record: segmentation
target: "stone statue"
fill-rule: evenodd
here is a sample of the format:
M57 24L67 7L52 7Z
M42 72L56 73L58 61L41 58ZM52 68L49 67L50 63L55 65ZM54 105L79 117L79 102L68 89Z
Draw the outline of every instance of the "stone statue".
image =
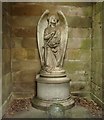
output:
M48 10L46 10L42 15L39 20L37 27L37 40L39 53L41 66L41 70L40 71L36 77L37 87L37 93L32 100L32 103L34 107L44 110L47 110L48 107L54 103L61 104L66 109L70 108L74 105L74 101L71 97L69 90L69 84L70 80L67 76L66 72L65 71L62 67L63 67L64 58L66 50L67 41L68 35L68 25L66 19L64 15L61 11L57 11L57 12L53 14Z
M50 16L50 12L47 10L46 10L41 17L38 23L38 31L37 35L38 39L38 45L40 57L41 63L42 68L40 72L41 72L41 74L45 75L45 73L48 74L50 74L54 76L56 73L56 71L58 71L57 74L63 75L61 74L66 72L62 68L63 62L65 54L67 42L68 34L68 27L65 16L64 15L61 11L58 11L57 14L51 14Z
M43 55L44 59L44 63L45 69L47 72L51 72L51 71L55 70L56 67L60 67L61 50L60 46L61 36L61 32L58 24L59 20L57 19L55 15L50 16L47 20L48 21L48 25L44 31L44 57Z

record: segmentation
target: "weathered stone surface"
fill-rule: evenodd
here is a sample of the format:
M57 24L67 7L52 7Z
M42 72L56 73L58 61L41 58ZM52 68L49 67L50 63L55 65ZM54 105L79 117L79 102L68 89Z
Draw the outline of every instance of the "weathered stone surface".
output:
M45 10L43 6L41 5L36 5L38 4L33 5L29 4L31 5L27 4L25 5L23 4L19 5L15 4L17 5L12 5L11 10L11 15L14 16L12 15L17 16L40 16L43 12ZM34 12L35 11L37 12Z
M14 98L23 98L21 99L26 98L31 98L36 95L36 92L35 91L31 91L27 92L28 91L24 92L19 91L21 92L15 91L13 91L13 94ZM35 87L34 89L36 89Z
M98 86L102 87L103 84L102 80L103 82L102 75L101 73L96 73L95 76L94 84L95 82Z
M29 49L33 48L37 48L37 43L36 38L30 37L12 37L11 40L11 47L14 48L18 49L19 47L19 49L24 48L31 48Z
M18 49L20 48L13 48L12 51L12 59L15 60L23 60L32 59L36 59L37 57L35 54L36 50L35 49L31 49L27 48L29 49L25 48L27 49L23 48ZM36 54L37 54L37 53L36 52Z
M73 91L70 93L74 96L83 97L88 97L89 95L89 91L83 90L85 91Z
M88 62L90 65L91 61L91 50L89 49L80 49L80 55L81 53L80 57L81 56L80 60Z
M87 6L92 6L92 3L91 2L60 2L60 1L56 2L53 1L53 2L41 2L42 5L47 5L48 6L48 5L53 5L54 6L54 5L57 5L58 6L58 5L64 5L65 6L87 7ZM13 3L13 4L18 4L18 5L24 4L23 2L17 2L17 3ZM35 5L35 4L40 4L40 3L36 3L36 2L33 3L33 2L30 2L29 4ZM26 3L25 3L26 4ZM28 3L27 4L28 4Z
M102 49L102 63L104 63L104 49Z
M11 50L9 49L3 49L2 52L2 59L3 63L7 63L11 61L11 56L10 56L11 54Z
M69 38L82 38L86 39L84 38L88 39L89 38L90 40L91 37L92 32L91 34L92 31L91 28L77 28L79 27L73 28L69 27Z
M29 92L33 92L34 90L34 86L36 86L32 83L25 83L19 84L21 83L17 83L15 84L14 82L13 92L18 92L16 91L21 92L26 92L24 93Z
M98 49L102 48L102 39L101 30L98 29L98 34L96 31L95 35L96 34L94 38L93 36L93 47L94 49Z
M92 9L92 5L89 6L84 8L83 9L83 15L88 17L92 17L92 12L93 14ZM91 2L91 4L92 4L92 3Z
M83 7L79 8L81 7L68 6L64 7L66 6L57 6L59 7L55 6L57 7L47 4L49 5L41 5L37 4L31 5L24 4L26 5L21 4L23 5L13 5L12 8L12 15L17 16L39 16L46 10L44 9L49 9L49 10L54 12L55 10L59 10L59 9L63 11L63 13L64 13L68 16L77 16L75 17L71 17L68 19L69 23L69 26L74 27L91 27L91 18L88 18L89 15L90 17L92 13L91 14L92 10L91 7ZM27 27L26 22L28 21L26 18L24 23L21 25L22 22L18 23L18 22L15 23L20 25L23 26L25 24ZM80 16L86 16L88 17L83 18L85 17L78 17ZM32 12L34 11L39 11L37 12ZM31 22L28 23L31 23L33 19L32 18ZM18 21L18 19L15 20ZM21 17L20 19L22 19ZM83 21L84 19L84 23Z
M93 60L92 67L92 81L97 84L97 85L102 86L102 79L103 81L102 77L103 73L102 71L103 71L102 67L103 69L101 61L102 60L96 61ZM99 57L99 56L98 55L98 57Z
M88 61L87 62L85 61L75 60L71 60L69 61L65 61L64 64L64 68L68 73L72 73L79 72L80 74L80 71L84 71L83 72L87 70L90 70L90 65Z
M1 48L0 50L0 84L2 81L2 77L3 73L1 72L3 72L2 65L1 54L2 56L1 52Z
M68 42L67 48L69 48L73 49L71 48L76 49L80 49L78 48L83 49L90 49L91 47L91 39L83 38L70 38L69 37Z
M102 11L100 11L100 12L94 15L94 21L92 22L100 24L102 21Z
M11 37L11 48L22 48L22 44L23 38L21 37Z
M11 39L10 41L10 35L3 33L2 38L2 43L1 44L3 49L9 49L11 46L11 41L10 43Z
M68 60L75 60L88 61L91 59L91 51L90 50L82 49L68 49L67 48L66 55L65 59Z
M58 8L62 10L65 14L67 16L82 16L91 17L92 13L92 7L90 6L86 7L82 7L70 6L58 6Z
M25 48L19 48L21 49L17 48L13 48L15 49L12 49L11 54L12 52L12 59L17 60L26 60L27 58L27 52Z
M92 77L93 77L92 81L99 86L102 86L102 80L103 82L102 73L102 63L100 62L96 62L96 66L94 70L93 71Z
M22 47L27 48L35 48L36 50L37 46L37 42L35 36L34 38L30 38L26 37L26 39L24 36L22 43Z
M95 38L93 42L93 49L101 49L102 47L102 37L100 36L99 38Z
M93 24L94 28L93 29L93 47L96 48L101 48L102 46L102 26L101 22L95 22ZM94 19L96 21L95 16ZM95 28L97 29L94 29Z
M0 37L0 49L2 49L2 37ZM2 36L2 30L0 30L0 36Z
M15 71L13 72L18 71L30 70L34 70L35 72L39 72L40 68L40 62L35 60L25 60L19 61L21 60L15 60L17 61L12 61L12 71Z
M68 25L70 27L74 27L77 28L75 27L84 28L91 28L92 19L87 17L73 16L75 17L67 17ZM83 21L84 21L84 22L83 23Z
M12 78L13 82L15 81L20 82L21 81L20 77L21 79L21 71L14 71L10 74L12 74Z
M35 87L35 71L33 70L24 70L26 71L22 71L14 72L12 73L13 77L12 79L13 79L14 86L13 91L16 92L26 92L24 93L29 92L33 92Z
M40 59L38 49L35 49L35 56L36 60L40 61Z
M21 65L19 61L15 60L12 59L12 65L11 66L12 72L20 71L21 67Z
M8 12L9 15L10 13L10 9L11 5L10 7L11 4L8 2L3 2L2 6L2 10L6 12Z
M3 21L2 26L2 34L4 38L4 36L10 38L10 33L11 35L10 31L11 29L10 24L9 26L6 22L5 24L5 21Z
M8 12L8 11L3 10L2 15L3 22L2 20L3 24L4 22L3 26L8 25L6 26L10 26L11 22L11 17L9 13Z
M92 3L90 2L61 2L57 1L59 2L51 2L53 3L47 2L48 3L42 2L42 4L46 4L47 6L47 4L58 5L70 6L83 7L92 6Z
M103 86L104 86L104 72L102 72L102 78L103 80L102 81L103 83L102 84L103 84ZM104 71L104 63L102 63L102 71ZM103 87L104 88L104 87Z
M97 73L96 70L95 71L93 71L93 73L92 73L92 80L91 81L101 87L103 85L103 76L102 76L103 73L99 72ZM96 69L96 68L95 68Z
M65 59L68 60L80 60L80 49L67 49L66 54L66 55Z
M102 12L103 6L102 8L102 3L100 2L101 3L96 3L93 7L93 25L92 23L93 27L92 25L93 29L93 36L92 43L93 47L92 45L93 48L91 53L92 56L91 61L92 59L91 65L91 69L92 73L91 74L92 76L91 85L92 99L95 100L99 105L103 104L101 102L103 101L102 96L102 92L103 88L102 90L103 82L103 69L102 65L103 67L102 60L103 56L102 53L103 55L102 48L102 41L103 37L102 32L103 34L102 30L103 26L102 28Z
M35 53L36 50L34 49L26 49L27 51L27 59L33 60L31 59L36 59L35 56L36 56Z
M16 28L12 28L12 35L11 33L12 37L36 37L36 27L16 27L18 28L14 27Z
M91 39L87 39L86 37L86 39L82 41L80 49L90 49L91 47Z
M1 32L1 36L3 36L2 39L3 42L0 42L2 46L2 58L1 56L2 60L2 67L1 65L2 71L1 70L2 76L2 80L1 78L2 82L2 104L5 102L10 95L12 91L12 88L13 84L12 86L11 71L11 52L10 48L11 46L10 31L11 30L10 23L10 18L9 11L10 13L9 9L10 11L9 7L10 9L9 2L8 4L6 3L1 4L3 5L3 10L2 8L3 12L2 10L3 13L1 14L3 19L2 20L2 31L0 31Z
M104 15L104 11L102 11L102 23L104 23L104 16L103 15ZM104 8L104 2L102 3L102 8ZM104 24L103 25L104 25Z
M77 71L79 72L71 73L72 74L68 73L69 78L73 81L71 82L76 81L80 81L78 82L82 81L86 81L86 78L83 72L86 72L84 71Z
M24 83L34 83L36 78L35 79L36 75L35 70L24 70L26 71L22 71L14 72L12 74L14 83L15 82L16 83L21 83L19 84Z
M69 9L72 8L71 11L74 12L72 11L77 11L77 13L75 15L79 14L77 15L84 15L82 14L86 15L87 12L87 15L91 14L91 4L88 5L88 3L80 5L82 4L80 3L66 3L68 2L64 3L65 2L61 3L60 2L56 3L52 2L53 3L48 3L36 4L38 3L32 4L26 4L25 2L26 11L24 8L24 4L18 4L12 5L12 13L11 11L12 15L16 15L14 14L18 15L22 15L31 16L36 15L34 16L41 15L44 10L46 9L50 9L50 10L58 8L56 9L59 9L60 7L61 11L63 6L64 10L66 7L67 11L69 7ZM38 11L37 13L31 12L33 11ZM57 6L54 5L58 4L57 5ZM24 11L22 12L19 11ZM78 6L80 7L77 7Z
M91 83L92 93L101 100L102 100L103 96L102 95L102 87L98 86L97 84Z
M33 27L37 26L38 22L40 17L38 16L12 16L12 26L15 27L32 27L35 26Z
M92 58L93 62L101 62L102 60L102 49L93 49L92 54Z
M2 65L2 74L4 75L10 72L11 70L11 62L3 62Z
M6 75L3 75L2 80L2 97L3 95L2 99L2 103L6 100L12 91L12 83L11 79L12 81L11 77L11 73L7 73Z
M77 91L81 91L85 90L86 86L86 82L74 81L75 82L70 82L70 91L74 91L72 92Z
M103 9L102 6L102 2L99 2L95 4L95 14L97 14Z

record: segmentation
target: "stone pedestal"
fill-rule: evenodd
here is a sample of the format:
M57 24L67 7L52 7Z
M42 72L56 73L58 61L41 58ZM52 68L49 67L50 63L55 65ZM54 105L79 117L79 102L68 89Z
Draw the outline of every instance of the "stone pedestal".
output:
M71 98L69 91L70 85L70 80L71 79L67 78L65 70L62 69L63 63L65 57L65 53L67 44L68 34L68 24L66 18L62 12L60 10L58 11L54 14L50 14L49 10L46 10L42 15L39 20L37 28L37 36L38 46L41 64L41 68L39 76L38 74L36 79L37 81L37 92L36 90L37 95L32 100L32 105L37 108L44 110L46 110L50 105L54 103L58 103L63 105L65 109L71 108L74 104L74 102Z
M46 78L46 76L38 75L37 80L37 96L35 96L32 100L32 105L36 108L44 110L48 110L47 109L51 104L55 103L59 103L63 105L65 109L67 109L71 108L74 104L74 100L71 99L70 92L69 93L70 82L69 78L66 77L66 75L60 76L54 76L54 78L51 74L51 76L47 76Z

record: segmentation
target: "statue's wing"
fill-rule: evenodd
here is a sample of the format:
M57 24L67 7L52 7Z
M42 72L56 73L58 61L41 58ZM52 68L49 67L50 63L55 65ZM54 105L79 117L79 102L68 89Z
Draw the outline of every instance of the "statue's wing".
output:
M44 31L47 26L48 22L47 24L47 17L49 13L49 10L46 10L42 15L39 20L37 28L37 34L38 48L41 62L41 66L43 64L44 60L43 56L44 52Z
M61 50L61 57L62 55L61 60L61 67L63 64L63 62L66 50L67 43L68 35L68 24L66 18L62 12L60 11L57 12L60 20L61 32L61 41L60 46L61 44L61 48L62 52Z

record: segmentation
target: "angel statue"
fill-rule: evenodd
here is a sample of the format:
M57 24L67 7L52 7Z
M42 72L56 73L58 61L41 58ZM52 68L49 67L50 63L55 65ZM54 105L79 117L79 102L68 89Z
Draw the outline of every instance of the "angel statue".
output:
M67 24L66 19L62 12L60 11L57 12L57 16L56 14L54 15L49 15L49 11L47 10L46 10L41 17L38 23L38 30L37 34L38 40L38 46L40 55L42 70L50 73L50 72L58 70L59 71L61 70L62 66L65 53L67 41L68 29L68 28Z
M44 33L44 59L45 65L44 63L46 70L51 71L55 69L55 68L60 66L60 61L61 51L60 46L61 36L61 32L58 25L59 20L57 19L55 15L53 15L48 18L50 19L47 19L48 23L48 25L45 30Z

